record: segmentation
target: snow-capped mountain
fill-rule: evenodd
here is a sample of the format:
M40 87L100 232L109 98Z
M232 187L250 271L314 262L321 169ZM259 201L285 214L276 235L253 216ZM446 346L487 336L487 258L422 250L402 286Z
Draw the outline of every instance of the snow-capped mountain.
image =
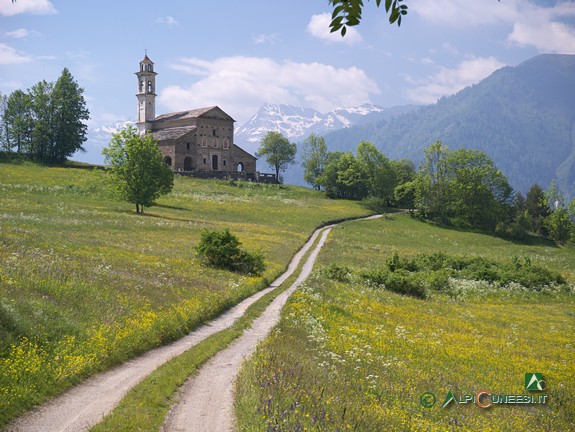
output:
M135 126L135 122L130 120L123 120L104 124L93 127L89 127L87 135L87 140L83 145L86 151L84 152L78 152L73 155L71 159L95 164L102 164L104 160L101 150L108 146L112 138L112 134L116 133L129 126Z
M290 140L297 141L306 137L311 133L322 135L339 129L346 128L359 123L366 119L370 114L382 112L384 108L367 103L356 107L338 108L334 111L324 114L313 109L280 104L281 105L267 104L263 105L259 110L248 122L236 129L235 134L235 142L252 152L256 150L263 137L270 131L278 131Z

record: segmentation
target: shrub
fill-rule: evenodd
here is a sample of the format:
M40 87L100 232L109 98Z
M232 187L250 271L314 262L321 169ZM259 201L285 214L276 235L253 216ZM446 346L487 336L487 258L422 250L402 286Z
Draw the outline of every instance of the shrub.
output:
M259 252L250 253L240 248L240 242L238 238L229 231L229 229L219 231L217 230L205 230L202 232L200 242L195 248L198 256L204 263L213 267L220 268L247 274L261 275L265 269L263 254Z
M420 277L417 273L411 273L403 269L398 269L394 271L390 271L386 268L381 270L370 270L361 272L360 276L369 283L375 285L382 286L391 291L401 294L408 295L419 298L427 298L427 293L425 287L424 279Z
M349 276L352 271L346 266L342 266L335 263L331 263L322 269L322 274L329 279L341 282L345 282L349 280Z
M449 293L449 278L472 281L480 281L501 286L509 286L515 283L531 290L539 291L549 286L566 285L566 279L559 273L537 265L532 265L529 257L513 257L512 262L499 262L482 257L451 257L442 252L438 252L431 254L419 254L412 260L400 257L395 251L387 260L384 268L375 270L368 270L360 272L360 276L370 284L383 287L395 292L421 298L427 298L427 290L444 291Z

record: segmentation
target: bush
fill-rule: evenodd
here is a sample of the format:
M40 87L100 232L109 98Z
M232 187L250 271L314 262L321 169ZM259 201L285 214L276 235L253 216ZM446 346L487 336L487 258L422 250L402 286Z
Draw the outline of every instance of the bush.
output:
M395 271L390 271L387 269L381 269L383 270L367 271L360 272L360 276L369 283L372 284L382 286L391 291L398 293L424 299L427 297L424 280L416 273L411 273L403 269L398 269Z
M346 282L349 280L349 276L352 272L349 267L339 265L335 263L332 263L322 269L321 273L326 277L332 280L342 282Z
M548 286L565 285L567 280L559 273L537 265L532 265L529 257L513 257L512 262L499 262L483 257L451 257L442 252L438 252L431 254L419 254L412 260L400 257L398 253L394 252L391 257L387 259L385 267L381 269L361 271L360 276L370 284L384 287L395 292L420 298L427 298L427 290L444 291L449 289L449 278L468 280L481 281L502 286L508 286L513 283L519 284L527 289L539 291Z
M219 231L217 230L205 230L202 232L200 242L195 248L198 256L204 263L213 267L235 271L246 274L261 275L265 269L263 254L259 252L250 253L240 248L240 242L238 238L229 231L229 229Z

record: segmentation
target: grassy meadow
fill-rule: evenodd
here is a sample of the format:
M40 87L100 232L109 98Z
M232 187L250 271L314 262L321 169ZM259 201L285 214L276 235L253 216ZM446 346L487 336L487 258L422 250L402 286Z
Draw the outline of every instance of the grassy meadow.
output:
M368 214L367 210L353 202L327 200L320 193L302 188L234 182L176 178L173 192L163 198L143 216L136 215L132 205L114 200L105 189L100 170L44 167L29 163L0 163L0 426L32 406L60 392L89 375L185 334L231 305L262 288L285 268L294 252L301 247L314 228L329 221ZM268 267L262 277L248 277L226 271L202 267L193 250L203 229L228 229L239 237L245 250L262 250Z
M414 220L401 213L377 220L347 222L333 230L320 256L316 270L304 286L293 294L283 311L280 324L244 366L237 384L236 409L240 431L367 431L506 430L510 431L575 430L575 272L575 249L558 247L535 238L528 244L517 244L481 234L440 228ZM439 251L461 257L484 257L508 264L517 258L563 273L569 284L528 290L514 283L503 286L482 281L448 279L449 289L432 291L425 300L395 293L369 283L359 276L360 272L384 267L394 253L407 257ZM482 408L473 403L442 406L450 390L458 399L483 390L498 395L546 394L548 403L538 405L506 404ZM541 372L548 388L543 392L527 392L524 381L526 372ZM436 396L436 404L430 408L422 407L421 396L428 391ZM333 275L334 265L348 269L349 273Z

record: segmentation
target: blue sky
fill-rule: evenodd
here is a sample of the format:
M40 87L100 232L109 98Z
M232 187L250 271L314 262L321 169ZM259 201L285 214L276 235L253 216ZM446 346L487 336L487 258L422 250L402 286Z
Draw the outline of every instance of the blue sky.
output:
M481 80L500 67L516 65L540 53L575 53L575 1L511 0L404 0L410 9L400 28L388 25L384 11L376 8L374 0L366 2L363 22L344 37L328 33L329 7L327 0L166 1L56 0L0 0L0 93L7 94L18 88L25 90L41 80L55 81L66 66L84 89L91 116L89 123L90 137L110 122L134 119L136 108L136 70L146 51L157 66L157 114L214 105L218 105L237 120L236 127L248 120L263 103L285 103L304 106L327 112L339 106L350 106L371 102L387 107L398 105L431 103ZM88 154L77 156L79 160L98 161L99 148L87 142Z

